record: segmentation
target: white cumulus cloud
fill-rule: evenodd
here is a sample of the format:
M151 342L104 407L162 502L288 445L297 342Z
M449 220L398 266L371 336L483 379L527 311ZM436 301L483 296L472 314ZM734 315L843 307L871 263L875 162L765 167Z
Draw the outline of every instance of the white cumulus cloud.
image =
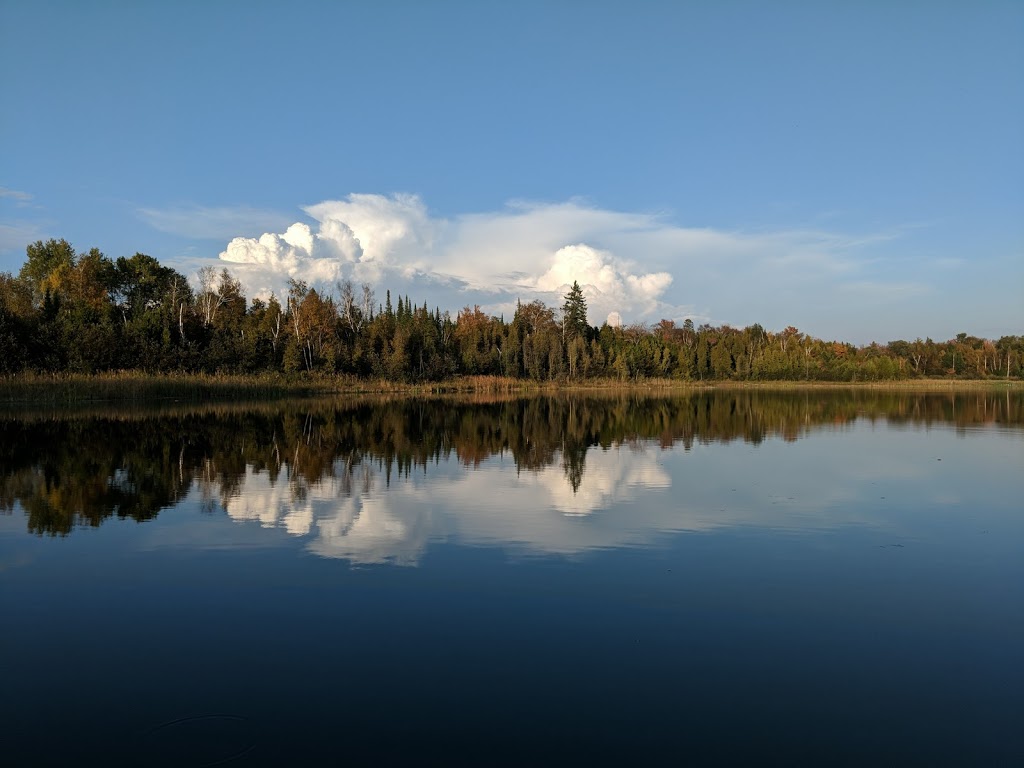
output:
M617 258L610 252L599 250L583 243L560 248L553 256L550 268L537 278L536 287L540 292L565 295L575 280L580 283L588 300L590 322L626 306L645 314L657 307L657 301L673 281L669 272L637 274L630 271L634 266Z
M418 197L410 195L387 196L366 194L353 194L343 201L327 201L308 207L304 210L320 224L319 235L323 240L343 244L351 238L361 247L361 257L355 260L366 262L373 261L381 262L413 261L426 255L433 249L434 231L438 225L431 220L423 203Z
M573 281L579 281L588 299L592 322L598 322L610 311L623 310L634 315L657 313L660 298L674 279L668 271L645 271L630 260L576 239L580 236L642 225L643 217L604 214L573 203L556 206L516 205L495 214L472 214L449 220L432 217L418 196L353 194L342 200L326 201L303 209L316 224L294 223L282 233L231 239L219 259L232 264L252 293L280 292L288 277L331 286L338 280L349 278L414 293L417 284L447 287L449 304L479 303L492 311L511 310L517 300L540 299L557 306Z
M574 280L579 282L588 301L589 321L596 324L612 314L625 323L684 319L741 326L756 322L771 329L793 324L817 335L851 339L870 337L868 322L883 323L881 309L904 314L922 309L905 305L909 281L922 301L928 298L929 286L900 273L899 261L885 258L902 233L846 234L802 229L750 233L679 226L662 215L605 210L577 200L555 203L511 203L501 210L440 217L432 214L422 199L412 194L351 194L342 199L324 201L302 209L309 219L260 235L231 238L220 255L242 281L250 297L283 291L290 277L332 290L339 279L371 283L380 297L387 290L452 311L477 303L488 313L511 316L517 301L541 300L557 308ZM858 286L875 285L875 314L865 316Z

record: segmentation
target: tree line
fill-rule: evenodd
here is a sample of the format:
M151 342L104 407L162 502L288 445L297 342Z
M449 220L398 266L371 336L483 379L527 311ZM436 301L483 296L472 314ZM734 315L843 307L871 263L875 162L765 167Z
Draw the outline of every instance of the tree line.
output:
M586 296L575 282L559 308L537 301L518 304L512 319L488 315L475 305L455 313L386 292L381 302L372 286L340 282L328 291L291 279L286 295L247 299L238 279L226 268L203 267L195 289L184 275L145 253L111 259L95 248L79 254L65 239L30 243L19 274L0 273L0 374L24 371L93 373L114 370L223 373L310 372L415 381L443 380L461 375L491 375L545 381L611 378L624 381L663 378L697 381L879 381L931 377L974 378L1021 378L1024 374L1024 336L1008 335L994 341L961 333L951 340L914 339L862 346L815 338L792 327L772 332L757 324L742 328L662 320L655 325L588 326Z

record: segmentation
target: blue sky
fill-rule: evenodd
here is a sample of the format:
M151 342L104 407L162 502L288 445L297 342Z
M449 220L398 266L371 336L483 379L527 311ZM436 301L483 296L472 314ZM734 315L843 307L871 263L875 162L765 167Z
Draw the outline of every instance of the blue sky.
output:
M817 336L855 341L1024 333L1024 6L1018 2L781 3L557 2L293 2L0 2L0 270L19 270L27 242L63 236L81 250L96 246L112 257L143 251L190 274L203 264L224 264L243 279L250 296L281 288L290 276L329 286L346 277L454 310L477 302L489 311L510 313L517 298L557 304L572 278L585 286L595 324L617 310L628 324L664 318L779 328L791 324Z

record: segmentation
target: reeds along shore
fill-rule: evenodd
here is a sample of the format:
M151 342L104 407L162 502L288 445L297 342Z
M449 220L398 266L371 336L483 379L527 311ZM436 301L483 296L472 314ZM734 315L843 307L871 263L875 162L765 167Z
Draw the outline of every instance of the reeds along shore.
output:
M862 389L920 392L979 391L1024 391L1024 382L1012 380L923 379L856 383L840 383L781 381L759 382L720 381L704 382L654 378L623 382L617 379L593 379L544 382L497 376L463 376L442 381L411 384L383 379L364 379L352 376L261 374L256 375L176 374L151 374L128 371L92 375L74 374L20 374L0 378L0 405L11 407L26 404L68 405L88 402L213 401L244 400L251 401L344 394L375 394L429 395L449 393L494 394L522 394L576 391L689 391L701 389L815 390Z

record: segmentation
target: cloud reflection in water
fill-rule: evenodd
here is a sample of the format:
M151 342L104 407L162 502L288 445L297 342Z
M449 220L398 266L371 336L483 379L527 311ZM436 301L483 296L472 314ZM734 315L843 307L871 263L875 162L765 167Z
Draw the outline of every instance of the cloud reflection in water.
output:
M636 448L618 446L588 452L583 480L575 492L559 465L518 472L505 457L493 457L471 470L450 463L449 467L430 467L446 477L423 474L393 481L384 489L369 464L358 465L359 482L342 482L336 474L313 482L272 480L269 474L247 467L244 478L223 506L230 518L239 522L254 521L266 528L280 528L292 535L309 539L308 549L320 556L342 558L361 564L379 563L416 564L431 541L453 540L466 544L508 546L526 551L569 553L598 546L615 546L622 536L579 519L634 500L637 494L670 489L671 477L659 463L656 447ZM587 529L604 530L595 538Z

